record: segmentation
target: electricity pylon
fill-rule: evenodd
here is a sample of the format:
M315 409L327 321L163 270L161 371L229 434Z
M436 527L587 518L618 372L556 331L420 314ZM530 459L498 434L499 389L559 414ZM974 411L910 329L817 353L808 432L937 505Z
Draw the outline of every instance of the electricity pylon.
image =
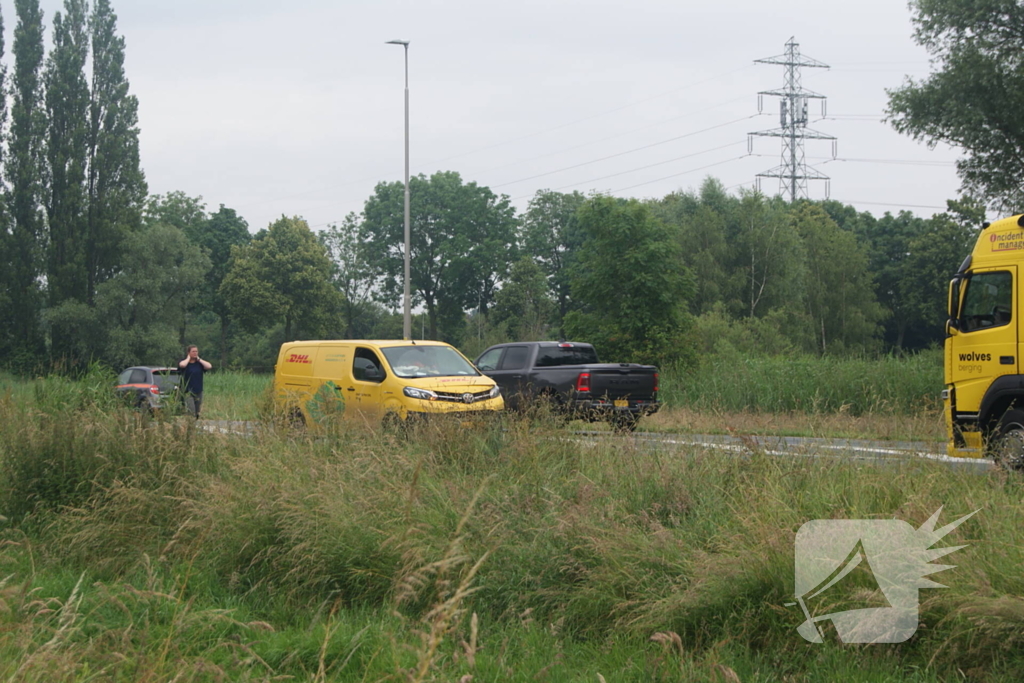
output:
M836 155L836 138L807 128L808 116L808 100L813 99L821 100L822 117L826 110L826 96L803 88L801 82L801 67L823 68L828 69L828 65L800 54L799 46L792 37L786 45L786 51L783 55L755 60L755 63L780 65L785 67L785 83L782 89L758 92L758 112L763 110L763 96L780 97L780 128L749 133L748 150L753 150L753 136L777 137L782 139L781 165L757 175L758 188L761 178L778 178L780 182L780 193L789 195L790 201L808 197L807 180L826 180L826 197L829 192L829 177L806 163L804 151L804 141L810 139L833 141L833 159Z

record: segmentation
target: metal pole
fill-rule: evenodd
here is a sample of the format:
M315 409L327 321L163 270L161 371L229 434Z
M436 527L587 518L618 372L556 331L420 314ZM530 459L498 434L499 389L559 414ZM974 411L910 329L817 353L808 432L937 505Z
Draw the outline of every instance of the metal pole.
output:
M410 189L409 185L410 171L409 130L409 94L408 53L409 41L394 40L387 43L402 45L404 49L405 64L405 154L404 195L404 298L403 339L408 341L412 339L411 320L411 269L410 254L411 250L410 241Z
M408 42L404 44L405 52L405 173L404 180L405 184L404 199L404 315L403 332L405 340L411 340L412 336L411 325L411 265L410 256L411 250L410 241L410 160L409 137L409 96L408 73Z

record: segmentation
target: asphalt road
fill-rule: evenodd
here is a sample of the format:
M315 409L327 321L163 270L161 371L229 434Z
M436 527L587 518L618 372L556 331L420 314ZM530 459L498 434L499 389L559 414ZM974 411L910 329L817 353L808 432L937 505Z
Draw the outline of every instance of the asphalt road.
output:
M603 431L577 431L573 435L587 440L606 439L624 439L645 445L654 450L678 451L685 447L695 446L728 454L740 455L758 452L773 456L796 457L838 458L881 464L903 461L926 460L942 462L953 468L961 468L981 473L989 471L993 466L992 460L983 458L974 459L952 458L946 455L944 442L907 442L799 437L716 435L700 434L674 434L643 432L621 435ZM197 425L204 431L217 434L252 435L258 430L258 423L249 421L202 420Z
M985 458L952 458L945 454L945 442L909 442L800 437L762 436L744 435L673 434L638 432L630 435L616 437L606 432L579 432L585 438L626 438L649 444L651 448L670 450L693 446L735 454L747 454L757 451L768 455L796 457L840 458L882 464L900 461L927 460L942 462L953 468L962 468L979 472L988 472L994 465L993 460Z

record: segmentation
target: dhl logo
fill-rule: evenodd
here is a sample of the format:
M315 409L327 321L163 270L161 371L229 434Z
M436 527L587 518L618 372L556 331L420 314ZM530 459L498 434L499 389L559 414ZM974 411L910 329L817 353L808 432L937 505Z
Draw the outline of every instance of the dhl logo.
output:
M307 354L291 354L286 362L290 363L311 364L312 362Z

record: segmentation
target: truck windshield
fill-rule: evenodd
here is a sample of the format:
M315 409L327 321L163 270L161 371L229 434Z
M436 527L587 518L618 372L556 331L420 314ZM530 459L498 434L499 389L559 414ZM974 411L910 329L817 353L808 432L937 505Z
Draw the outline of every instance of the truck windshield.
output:
M410 345L382 349L384 355L396 376L403 378L447 376L475 376L480 374L469 362L451 347L442 346Z
M585 347L575 346L569 347L552 346L548 347L541 347L538 351L538 356L536 362L536 367L548 367L570 365L576 365L595 364L599 362L596 352L592 347Z

